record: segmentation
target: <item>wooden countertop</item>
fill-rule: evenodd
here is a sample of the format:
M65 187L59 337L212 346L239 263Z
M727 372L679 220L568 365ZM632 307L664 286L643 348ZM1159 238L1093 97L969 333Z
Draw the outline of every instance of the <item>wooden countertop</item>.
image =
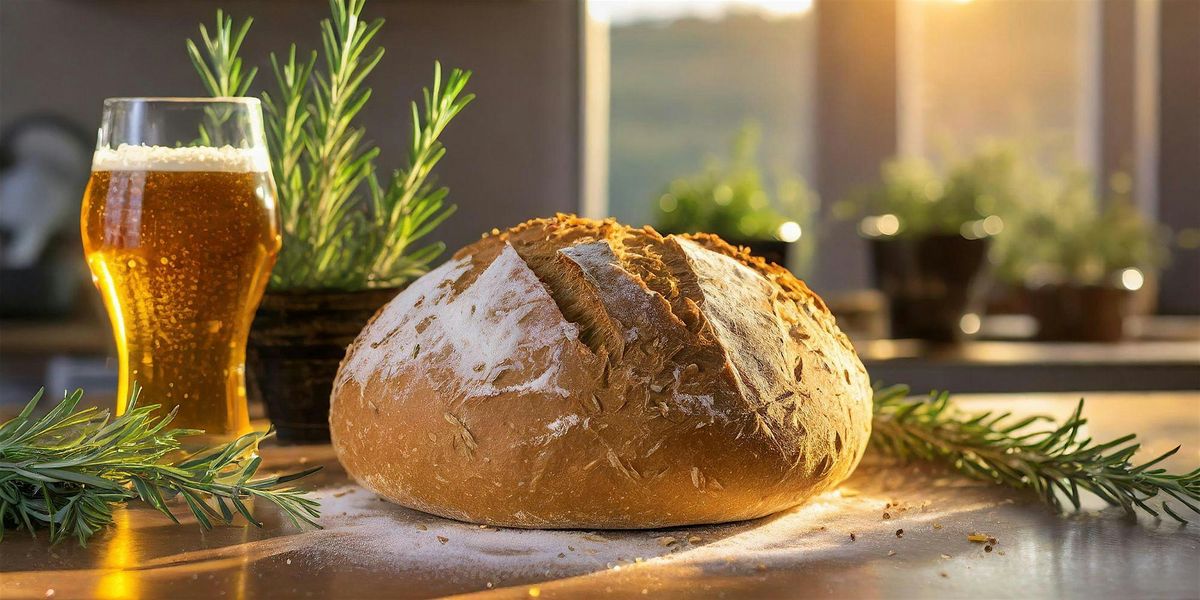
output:
M1200 587L1200 522L1186 527L1145 518L1133 522L1096 501L1084 513L1058 517L1027 495L971 481L922 465L900 468L869 458L843 487L786 513L755 521L719 526L631 532L499 530L441 519L383 502L348 481L327 446L263 448L271 468L320 463L327 468L311 481L324 505L323 530L300 531L281 524L277 515L259 506L266 528L227 527L204 533L188 518L182 527L143 507L118 510L116 526L94 537L87 549L67 542L55 547L11 532L0 545L0 596L7 599L52 597L299 598L425 597L458 594L503 598L659 595L753 597L1194 597ZM1099 439L1138 431L1146 457L1182 443L1185 449L1165 465L1177 472L1200 465L1200 392L1087 395L1090 433ZM965 406L1064 415L1072 409L1079 394L962 396ZM984 532L999 540L991 553L965 538L971 532Z

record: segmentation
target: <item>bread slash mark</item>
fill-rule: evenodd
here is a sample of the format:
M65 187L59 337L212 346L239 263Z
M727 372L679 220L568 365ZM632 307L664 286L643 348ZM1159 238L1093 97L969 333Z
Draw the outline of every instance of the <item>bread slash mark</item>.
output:
M827 455L822 458L813 476L818 478L826 476L832 467L832 460L830 456Z

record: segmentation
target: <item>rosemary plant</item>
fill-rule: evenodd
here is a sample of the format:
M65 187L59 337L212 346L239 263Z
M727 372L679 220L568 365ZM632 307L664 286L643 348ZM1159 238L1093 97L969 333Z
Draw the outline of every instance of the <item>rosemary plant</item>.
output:
M380 150L365 140L365 130L355 120L370 98L372 90L362 85L384 55L384 48L370 46L384 20L363 21L361 14L365 0L330 0L332 17L321 22L322 62L315 51L304 58L293 43L285 58L270 55L277 93L263 93L268 141L285 239L269 284L273 290L335 289L349 290L400 285L423 273L446 248L439 242L417 247L417 243L453 213L456 207L446 204L447 188L434 185L431 173L446 152L439 138L451 120L475 98L463 93L472 73L453 68L444 79L440 64L435 63L433 86L423 90L423 108L412 102L412 139L406 164L381 182L374 163ZM233 19L218 10L215 34L200 26L202 45L189 40L187 50L208 92L214 96L241 95L247 92L257 71L244 69L238 52L252 21L248 19L235 29Z
M1157 518L1160 514L1149 502L1161 493L1168 495L1192 511L1200 514L1200 467L1186 474L1172 474L1154 466L1178 452L1178 447L1139 465L1130 461L1140 447L1134 433L1103 443L1095 443L1080 432L1087 421L1083 416L1084 403L1082 399L1073 414L1061 424L1041 415L1016 420L1009 412L966 415L953 404L948 393L933 393L928 399L910 398L906 386L894 386L876 390L872 447L904 460L921 459L948 465L964 475L1017 489L1031 489L1058 512L1066 509L1063 498L1078 511L1082 489L1135 516L1138 508ZM1161 502L1161 510L1180 523L1187 523L1168 502ZM1034 425L1048 422L1052 426L1040 428Z
M182 498L202 527L210 530L214 522L228 524L235 520L234 511L248 522L261 527L245 502L256 497L277 506L296 527L305 524L317 527L318 502L304 496L304 491L285 485L319 470L319 466L292 474L255 478L262 460L254 453L257 443L271 433L253 432L229 443L170 464L169 458L180 452L180 439L200 432L194 430L168 429L175 412L156 417L157 405L138 406L139 392L135 385L127 412L115 419L94 407L75 410L84 392L76 389L40 419L32 416L43 394L40 390L18 416L0 426L0 541L6 529L26 530L33 534L38 528L48 528L52 544L73 536L84 546L89 537L112 522L114 506L138 498L178 523L165 502L172 497Z

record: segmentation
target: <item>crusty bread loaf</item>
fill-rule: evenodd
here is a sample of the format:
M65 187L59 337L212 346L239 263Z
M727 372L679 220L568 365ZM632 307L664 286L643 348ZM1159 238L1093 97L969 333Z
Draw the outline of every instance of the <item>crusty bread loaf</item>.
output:
M790 273L708 235L664 237L653 230L559 215L490 234L415 282L381 310L349 349L332 391L330 420L334 447L345 469L366 488L405 506L460 520L512 527L563 528L648 528L750 519L786 509L845 479L859 462L870 434L871 392L866 371L822 301Z

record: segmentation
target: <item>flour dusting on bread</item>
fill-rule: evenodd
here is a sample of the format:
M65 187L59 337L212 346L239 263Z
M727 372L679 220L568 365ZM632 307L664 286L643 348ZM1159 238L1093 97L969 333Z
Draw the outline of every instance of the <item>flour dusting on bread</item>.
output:
M559 215L489 234L413 284L386 306L349 349L331 398L331 431L339 458L352 476L384 497L413 508L461 520L516 527L649 528L756 518L794 505L846 478L861 458L870 432L871 391L866 371L820 299L790 273L710 236L664 236L653 230Z
M558 383L562 345L577 340L578 327L561 319L547 324L544 319L529 318L537 310L557 310L542 284L511 247L506 245L474 282L458 292L453 284L470 266L470 260L452 260L414 283L384 308L343 369L361 385L371 377L392 377L399 369L435 365L449 367L457 377L444 383L473 398L509 393L549 391L564 397L569 394ZM516 381L500 377L505 374L523 373Z

